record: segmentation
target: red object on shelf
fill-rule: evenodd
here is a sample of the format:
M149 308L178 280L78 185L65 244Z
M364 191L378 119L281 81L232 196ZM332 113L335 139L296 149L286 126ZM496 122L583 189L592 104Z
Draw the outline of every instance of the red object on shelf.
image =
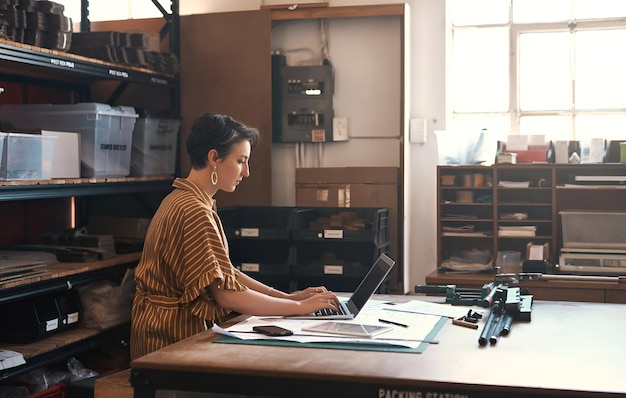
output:
M532 150L518 151L512 150L506 152L514 153L518 156L516 158L516 163L537 163L535 162L543 163L547 163L546 153L546 149L542 149L540 150Z
M65 398L66 386L65 384L57 384L47 389L31 395L29 398Z

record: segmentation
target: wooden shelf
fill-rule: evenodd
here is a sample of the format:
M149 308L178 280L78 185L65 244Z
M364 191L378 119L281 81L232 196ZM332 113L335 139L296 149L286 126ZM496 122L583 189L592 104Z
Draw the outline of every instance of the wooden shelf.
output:
M2 343L2 349L15 351L21 353L26 361L26 364L0 371L0 380L2 380L58 362L60 357L70 357L91 348L95 348L101 343L108 341L115 338L128 339L129 333L129 324L125 323L105 330L76 327L76 328L60 332L44 339L28 344L12 344Z
M95 262L75 263L58 263L47 267L47 274L0 285L0 303L4 303L27 298L56 291L60 292L72 287L77 287L101 280L117 273L122 273L129 267L136 265L142 253L138 252L118 255L114 258ZM122 324L105 330L90 328L78 327L59 332L43 339L27 344L0 343L0 349L16 351L22 354L26 360L26 364L0 371L0 380L4 379L57 362L62 357L68 357L97 346L101 343L116 338L127 339L129 335L129 324Z
M115 194L156 191L166 191L170 189L174 176L155 176L153 177L135 177L101 178L56 179L32 181L0 181L0 201L31 199L56 198L74 196L89 196L107 194Z
M49 80L54 79L74 84L78 82L85 84L98 80L115 80L155 86L174 87L178 85L177 77L134 66L111 63L74 54L32 46L3 39L0 39L0 70L12 75L19 75Z
M26 289L34 294L40 294L43 289L46 292L53 290L60 290L67 289L68 285L83 284L92 280L88 273L111 270L117 266L131 264L136 264L140 258L141 252L136 253L120 254L114 258L95 262L62 263L46 266L47 274L37 276L17 281L9 282L0 284L0 302L11 301L6 298L16 299L16 292ZM22 293L17 296L23 296Z

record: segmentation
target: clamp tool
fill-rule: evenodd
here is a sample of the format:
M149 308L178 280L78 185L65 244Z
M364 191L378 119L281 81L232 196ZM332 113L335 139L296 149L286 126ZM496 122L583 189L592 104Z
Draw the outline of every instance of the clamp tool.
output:
M473 288L459 288L455 285L447 285L443 286L437 285L415 285L415 293L436 294L446 294L446 303L454 305L465 305L470 306L477 305L488 309L491 305L495 291L494 287L494 283L486 283L481 289Z

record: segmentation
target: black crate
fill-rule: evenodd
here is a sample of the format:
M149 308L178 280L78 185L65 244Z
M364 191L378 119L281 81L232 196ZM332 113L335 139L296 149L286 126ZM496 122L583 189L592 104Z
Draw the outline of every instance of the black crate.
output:
M304 242L297 245L294 251L292 272L296 278L307 276L329 276L352 277L361 278L365 276L381 253L387 252L388 246L381 248L371 243L356 243L348 245L342 242Z
M288 269L291 262L292 252L292 247L289 241L234 240L229 243L229 253L231 261L235 266L242 264L256 264L259 269L255 270L249 267L247 271L277 274L282 274L284 269Z
M268 240L264 241L260 240L251 240L241 239L229 241L229 249L231 261L235 267L243 271L248 275L268 285L287 292L293 290L292 281L291 264L292 248L289 241Z
M389 245L389 208L345 208L317 207L315 208L301 208L295 211L293 225L293 240L319 240L326 240L372 242L378 246Z
M60 326L61 330L71 328L81 323L83 315L83 309L78 292L74 289L70 289L63 292L56 294L55 297L61 318L61 322Z
M237 239L241 238L252 239L289 239L292 222L294 207L229 207L217 210L225 232L229 239Z
M0 330L0 342L29 343L49 336L58 332L78 325L82 318L82 308L78 294L74 289L34 297L15 302L7 303L0 306L0 317L4 325Z

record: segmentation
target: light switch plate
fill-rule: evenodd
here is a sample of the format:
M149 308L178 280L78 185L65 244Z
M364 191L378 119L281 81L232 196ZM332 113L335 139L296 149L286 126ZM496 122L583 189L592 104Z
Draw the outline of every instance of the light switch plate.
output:
M411 118L409 125L409 142L414 143L426 143L427 125L427 120L424 118Z

